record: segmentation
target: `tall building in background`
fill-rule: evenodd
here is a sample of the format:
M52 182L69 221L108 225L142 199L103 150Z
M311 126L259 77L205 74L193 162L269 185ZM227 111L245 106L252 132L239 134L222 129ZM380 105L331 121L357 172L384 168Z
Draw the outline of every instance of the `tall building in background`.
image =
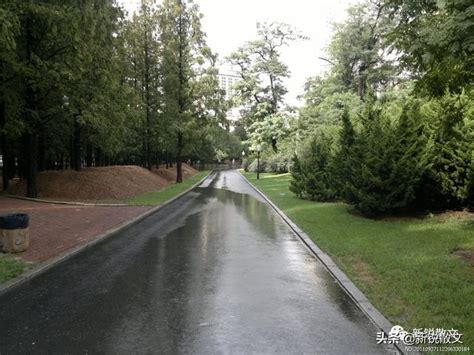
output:
M218 74L218 79L220 88L225 91L226 98L227 100L231 99L235 92L233 88L234 84L242 79L235 70L234 72L231 68L221 67ZM227 114L227 118L231 121L235 121L240 118L239 107L232 107Z
M225 90L226 94L226 99L230 99L235 92L234 91L233 86L236 82L240 80L240 78L237 73L231 71L227 71L220 69L218 75L219 85L221 89Z

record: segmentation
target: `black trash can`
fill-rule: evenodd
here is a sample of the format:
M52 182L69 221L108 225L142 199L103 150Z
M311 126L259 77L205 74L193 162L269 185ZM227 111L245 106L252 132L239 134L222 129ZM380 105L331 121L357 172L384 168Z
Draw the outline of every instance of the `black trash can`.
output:
M12 214L0 214L0 247L3 252L21 252L27 250L29 246L29 218L28 214L18 213Z

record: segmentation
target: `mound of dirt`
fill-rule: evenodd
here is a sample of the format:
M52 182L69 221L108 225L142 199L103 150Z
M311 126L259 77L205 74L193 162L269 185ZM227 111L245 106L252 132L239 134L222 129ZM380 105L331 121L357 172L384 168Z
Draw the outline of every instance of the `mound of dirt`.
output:
M86 168L79 172L69 170L63 171L46 171L38 174L38 197L52 199L76 201L99 201L122 200L131 197L149 192L158 190L170 184L170 181L141 167L135 166L114 166L110 167L102 167ZM24 196L26 191L26 181L21 181L11 187L10 193Z
M161 166L157 169L152 170L155 174L171 183L176 181L176 165L171 168L166 169L166 167L165 166ZM183 177L184 178L192 177L198 173L198 170L195 169L187 164L183 163L182 165Z

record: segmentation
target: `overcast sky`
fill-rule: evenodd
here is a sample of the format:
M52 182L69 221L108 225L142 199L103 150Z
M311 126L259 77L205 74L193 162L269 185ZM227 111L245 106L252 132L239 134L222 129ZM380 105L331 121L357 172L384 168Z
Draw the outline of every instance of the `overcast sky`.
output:
M290 69L291 77L287 82L288 89L287 102L292 105L299 105L296 97L302 93L305 79L316 74L322 74L327 67L326 63L317 58L324 55L324 49L328 44L331 37L332 28L331 23L344 20L346 8L358 0L195 0L204 16L203 21L203 28L207 35L208 43L214 52L218 52L221 59L247 41L256 38L256 23L260 21L276 21L285 22L294 26L311 39L303 42L295 43L283 52L283 59ZM118 0L127 10L132 11L137 8L141 0Z

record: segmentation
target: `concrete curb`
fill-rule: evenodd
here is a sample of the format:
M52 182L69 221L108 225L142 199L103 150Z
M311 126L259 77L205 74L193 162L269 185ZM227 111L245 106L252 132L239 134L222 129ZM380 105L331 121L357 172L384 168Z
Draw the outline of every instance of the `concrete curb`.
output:
M129 227L139 222L180 198L198 186L206 179L210 176L213 171L212 171L196 183L187 189L171 199L127 221L97 236L91 241L79 245L54 258L38 264L36 266L13 279L6 282L0 286L0 296L10 291L33 278L42 274L50 269L92 247L110 238Z
M83 202L65 201L60 201L43 199L35 198L31 198L20 196L7 194L2 196L14 199L25 200L34 202L54 204L64 205L79 206L86 206L109 207L128 207L131 205L125 204L103 203L87 203Z
M250 182L241 172L237 170L242 178L269 204L300 239L310 252L313 253L340 285L345 292L350 296L355 303L372 322L375 326L386 334L389 333L393 325L385 316L375 308L367 298L355 285L348 277L336 264L329 255L322 251L310 238L306 233L302 230L280 209L261 191ZM403 344L392 344L402 354L408 353ZM419 354L415 352L410 352L410 354Z

